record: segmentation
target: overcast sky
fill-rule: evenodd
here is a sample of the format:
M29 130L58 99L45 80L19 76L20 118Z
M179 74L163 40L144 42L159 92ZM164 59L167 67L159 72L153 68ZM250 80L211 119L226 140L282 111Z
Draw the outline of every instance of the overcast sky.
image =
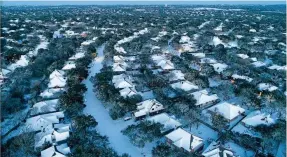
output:
M221 1L215 0L182 0L178 1L174 0L146 0L142 1L130 0L104 0L106 1L100 0L87 0L83 1L75 0L60 0L62 1L54 0L48 0L50 1L44 0L31 0L27 1L23 0L1 0L4 6L5 5L87 5L91 4L100 5L120 5L118 4L127 5L131 5L136 4L134 5L153 4L286 4L285 0L278 0L274 1L270 0L251 0L253 1L247 0L238 0L234 1L226 0L219 0Z

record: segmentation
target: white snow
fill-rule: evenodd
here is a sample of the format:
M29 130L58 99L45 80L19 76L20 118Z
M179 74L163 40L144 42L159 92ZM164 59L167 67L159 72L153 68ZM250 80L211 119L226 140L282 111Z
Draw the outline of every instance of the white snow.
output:
M66 157L66 156L56 151L55 146L52 146L42 151L41 152L41 157Z
M218 114L219 114L228 120L232 120L241 114L245 112L245 110L239 106L234 105L227 102L222 102L220 103L215 105L207 109L210 111Z
M171 84L171 87L176 90L179 89L184 91L187 92L191 90L195 90L200 88L196 85L188 81L181 81L179 82L178 82Z
M246 149L240 146L233 142L229 141L230 142L224 143L225 148L229 149L233 151L235 156L246 157L254 157L255 154L256 153L251 150Z
M68 59L71 60L76 60L84 57L85 55L85 53L81 52L79 52L77 53Z
M211 64L212 67L213 65L214 70L218 73L220 73L224 71L224 70L229 66L223 63L217 63L215 64Z
M157 115L147 118L149 119L146 120L151 121L155 123L159 123L163 125L163 129L162 132L164 132L175 129L181 126L181 123L171 117L167 114L166 113L162 113Z
M179 70L174 70L170 72L167 76L169 78L169 82L170 81L184 80L184 74Z
M240 79L247 80L245 81L251 82L253 79L247 76L235 74L233 74L232 77L234 79Z
M251 29L248 31L253 33L258 32L254 29Z
M215 101L219 98L218 97L216 94L209 95L207 90L205 89L203 90L197 91L190 94L189 95L193 96L196 101L196 104L194 105L198 106L203 105L210 102Z
M137 94L137 90L136 92L135 88L127 88L129 87L122 89L119 91L121 96L125 98L130 97Z
M205 54L203 53L189 53L192 55L198 58L204 58L205 56Z
M265 90L271 91L270 92L278 89L279 88L268 83L261 83L259 84L258 85L258 89L262 91Z
M54 99L52 100L48 100L39 102L34 104L31 110L30 115L42 114L45 113L49 112L53 112L57 110L58 99Z
M210 23L210 21L205 21L207 22L203 22L200 26L197 27L200 29L201 29L206 25Z
M134 116L137 117L145 116L145 115L158 112L164 109L163 105L156 100L154 99L150 99L139 103L137 103L137 110L138 111L134 112Z
M256 66L254 67L259 67L266 66L266 63L259 61L255 61L257 62L253 62L252 65Z
M286 70L287 68L286 64L285 66L281 66L274 64L270 66L269 65L268 69L275 70Z
M204 151L202 154L203 156L208 157L218 157L222 156L220 155L222 152L223 156L221 157L236 157L231 150L229 150L225 148L223 148L225 147L221 145L220 142L217 142L213 141Z
M54 88L50 89L47 89L45 90L41 93L40 94L41 97L46 98L51 98L55 96L56 95L58 95L64 91L65 91L64 88Z
M243 59L245 59L249 58L249 56L245 54L237 54L237 56Z
M216 31L222 31L223 23L221 21L220 25L213 29Z
M256 111L254 111L247 115L242 121L245 125L249 126L253 126L254 127L260 125L267 125L267 126L275 123L276 121L275 117L272 116L272 115L265 113L262 112L258 110Z
M63 70L70 70L76 68L76 65L74 61L70 61L66 62L66 63L62 69Z
M164 136L171 141L173 145L177 146L178 148L182 148L189 152L193 151L191 150L195 151L201 147L202 145L203 147L203 139L194 135L193 135L186 131L180 128L178 128L178 129ZM191 135L193 140L191 142Z

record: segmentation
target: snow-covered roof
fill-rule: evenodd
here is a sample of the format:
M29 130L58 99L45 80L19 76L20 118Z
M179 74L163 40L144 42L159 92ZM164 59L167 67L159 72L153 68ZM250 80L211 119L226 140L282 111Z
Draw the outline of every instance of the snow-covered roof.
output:
M186 91L186 92L194 89L198 89L200 88L196 85L188 81L181 81L179 82L178 82L171 84L171 87L174 89L180 89Z
M203 156L208 157L236 157L231 150L227 149L222 145L218 142L213 141L204 151L202 154Z
M52 146L42 151L41 152L41 157L66 157L66 156L56 151L55 146Z
M262 91L265 90L271 91L270 92L278 89L279 88L275 86L268 83L262 83L258 84L258 89Z
M191 95L193 96L196 101L196 104L194 105L198 105L196 106L203 104L213 101L217 100L218 98L219 97L215 94L209 95L207 90L205 89L203 90L197 91L190 94Z
M56 77L60 77L64 78L65 72L61 70L56 70L58 69L54 70L50 75L49 78L52 79Z
M76 60L84 57L85 55L85 53L81 52L79 52L77 53L68 59L71 60Z
M268 69L275 70L286 70L287 68L286 64L285 66L280 66L275 64L270 66L269 65Z
M249 32L256 32L256 30L254 29L250 29Z
M162 55L154 54L156 55L152 55L152 57L151 57L153 61L157 63L161 61L161 60L165 60L165 57Z
M257 58L255 57L254 57L250 58L250 59L255 62L256 60L257 62Z
M181 38L179 42L180 43L186 43L190 41L190 37L189 37L185 35L183 36L181 36Z
M204 58L205 57L205 53L189 53L192 55L198 58Z
M68 139L70 135L69 131L66 131L62 132L54 131L52 134L52 135L56 142L58 142L63 141Z
M214 64L218 62L214 59L212 58L211 58L202 58L200 62L201 63L207 63Z
M184 74L179 70L175 70L171 71L168 75L169 81L170 81L184 80Z
M31 108L31 112L30 115L34 115L42 113L53 112L57 110L57 107L58 99L54 99L52 100L48 100L39 102L34 104L32 110Z
M166 135L165 137L172 141L173 145L178 146L176 147L182 148L189 152L191 152L191 150L195 151L199 149L202 145L203 147L203 139L194 135L193 135L186 131L180 128L179 128ZM192 142L191 139L191 135L192 137Z
M134 88L125 88L119 91L121 96L125 98L128 97L129 97L138 93L137 92Z
M115 62L120 62L124 61L124 57L120 55L115 55L117 56L113 56L114 63Z
M90 45L92 43L96 41L90 40L86 41L85 41L81 43L81 45L86 46Z
M219 114L228 120L231 120L235 118L241 114L245 112L245 110L239 106L234 105L227 102L222 102L220 103L215 105L209 108L208 109L208 110Z
M169 60L162 60L156 64L159 66L164 70L169 70L174 69L174 64Z
M233 74L232 77L234 79L240 79L247 80L245 81L251 82L253 79L247 76L235 74Z
M134 114L135 117L140 117L148 114L151 113L163 110L164 109L163 105L156 100L154 99L150 99L139 103L137 103L137 110Z
M255 61L257 62L253 62L252 65L256 66L254 67L259 67L266 66L266 63L259 61Z
M65 87L66 83L66 79L62 77L53 77L55 78L51 79L48 85L49 88L58 88Z
M119 63L114 63L113 66L113 71L118 71L119 72L126 71L127 65L127 63L123 62Z
M130 80L126 78L121 78L123 79L119 79L115 80L113 79L114 84L115 88L125 88L134 87L134 86L131 80Z
M245 59L249 58L249 56L245 54L237 54L237 56L243 59Z
M213 65L214 70L218 73L220 73L225 70L225 69L229 66L223 63L214 63L216 64L211 64L212 67Z
M277 119L276 117L272 116L269 114L261 112L262 111L256 110L258 111L254 111L247 115L242 121L245 125L249 126L253 126L254 127L260 125L267 125L267 126L275 123Z
M63 144L56 146L56 148L58 151L59 152L65 155L72 153L71 152L69 146L68 147L67 143L63 143Z
M49 88L45 90L41 93L40 94L41 97L46 98L50 98L55 96L55 95L60 93L64 91L64 88L53 88L49 89Z
M163 129L162 132L163 132L174 129L179 128L177 127L181 126L181 123L176 120L172 118L167 114L166 113L162 113L157 115L156 115L148 118L147 120L157 123L159 123L163 125Z
M46 127L47 127L51 128L49 127L53 124L59 123L59 119L62 118L64 118L64 113L62 112L53 112L55 113L44 114L32 117L27 119L25 123L27 129L32 131L36 131L43 130L43 129L47 130Z
M62 69L63 70L68 70L76 68L76 65L74 61L68 61L64 66Z

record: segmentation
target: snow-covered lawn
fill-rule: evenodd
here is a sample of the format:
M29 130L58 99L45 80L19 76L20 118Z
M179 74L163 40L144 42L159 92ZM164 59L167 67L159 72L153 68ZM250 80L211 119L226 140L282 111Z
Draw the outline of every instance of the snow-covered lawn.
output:
M155 143L150 144L146 144L146 145L143 149L135 146L130 142L128 137L122 134L121 131L129 125L130 125L134 122L131 120L127 121L121 120L112 120L107 109L105 108L103 104L95 95L93 91L93 84L89 79L97 73L99 73L102 66L102 62L104 58L103 53L104 45L97 50L98 56L92 63L92 65L90 69L90 73L87 79L82 82L86 85L88 90L85 94L86 107L83 112L88 115L92 115L96 120L99 124L98 123L97 129L99 133L108 137L111 147L115 149L119 154L127 153L134 157L138 157L143 156L142 152L144 152L147 156L151 156L151 150Z
M243 146L240 146L237 144L231 141L228 142L223 145L227 147L225 148L228 148L233 151L234 151L236 156L245 157L253 157L255 153L255 152L252 151L242 147Z

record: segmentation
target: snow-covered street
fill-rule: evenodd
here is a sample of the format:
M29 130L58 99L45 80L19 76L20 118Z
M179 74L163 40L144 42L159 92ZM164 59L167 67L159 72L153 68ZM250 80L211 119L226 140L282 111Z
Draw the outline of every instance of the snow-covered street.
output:
M153 144L148 144L142 149L135 146L130 142L128 137L122 134L121 132L124 128L133 123L132 119L128 121L120 120L112 120L107 109L106 109L102 103L95 95L93 91L93 84L89 79L97 73L99 73L102 66L102 62L104 58L103 51L105 46L103 45L97 49L98 56L92 63L92 67L88 70L90 71L89 75L87 79L83 81L87 88L85 95L86 106L83 112L88 115L92 115L98 123L97 129L101 135L107 136L112 147L120 154L127 153L133 157L138 157L143 156L142 152L144 152L146 156L151 156L151 151Z

